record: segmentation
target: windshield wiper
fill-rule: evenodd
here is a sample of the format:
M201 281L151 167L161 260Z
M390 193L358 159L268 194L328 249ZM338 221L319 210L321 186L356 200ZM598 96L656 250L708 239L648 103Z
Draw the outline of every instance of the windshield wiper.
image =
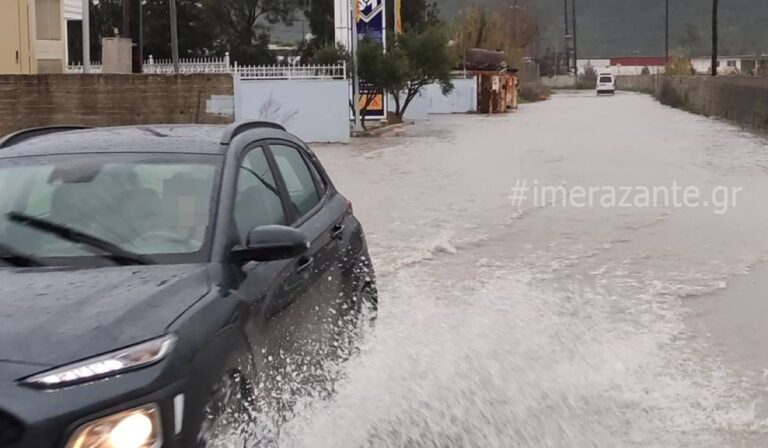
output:
M19 267L42 267L47 266L47 264L31 255L24 254L11 247L4 244L0 243L0 260L12 266Z
M112 261L120 265L134 265L132 264L144 265L151 264L151 261L145 256L128 251L113 243L89 234L74 229L67 226L17 212L10 212L5 216L12 222L43 232L55 235L67 241L83 246L95 255L103 257Z

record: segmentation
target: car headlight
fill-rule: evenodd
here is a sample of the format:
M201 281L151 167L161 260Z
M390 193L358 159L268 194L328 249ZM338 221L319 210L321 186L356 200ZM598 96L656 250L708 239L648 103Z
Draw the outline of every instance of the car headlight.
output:
M163 443L161 422L159 409L155 404L145 406L122 412L90 422L80 427L73 435L67 444L65 448L159 448Z
M61 367L24 379L22 383L30 386L47 389L55 389L109 377L123 372L151 365L165 358L175 345L176 339L175 335L169 334L156 339L110 353Z

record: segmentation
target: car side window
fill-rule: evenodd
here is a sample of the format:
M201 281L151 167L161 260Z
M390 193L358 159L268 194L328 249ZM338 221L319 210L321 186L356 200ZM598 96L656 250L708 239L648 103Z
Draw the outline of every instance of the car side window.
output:
M286 219L279 191L265 153L262 148L256 148L247 153L241 163L237 187L237 194L234 209L234 218L242 243L246 242L248 233L254 228L269 225L287 225Z
M327 191L328 187L324 178L320 174L317 168L313 162L309 160L309 166L313 176L317 181L317 185L319 185L321 198Z
M314 178L307 163L300 153L298 149L287 145L273 144L270 147L286 186L292 205L300 217L312 210L321 201L321 196L317 189Z

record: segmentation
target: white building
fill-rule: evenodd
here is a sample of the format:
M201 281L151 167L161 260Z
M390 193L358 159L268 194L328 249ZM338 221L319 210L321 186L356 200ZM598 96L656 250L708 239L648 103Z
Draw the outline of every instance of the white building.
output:
M587 68L590 67L594 68L598 73L601 73L611 71L610 67L611 63L611 59L578 59L577 62L578 74L580 75L584 74Z
M650 57L638 56L636 57L617 57L605 59L578 59L577 64L579 74L583 74L588 66L592 67L599 73L610 73L616 76L623 75L641 75L647 68L648 74L659 74L665 72L666 60L664 57Z
M718 74L724 75L745 74L754 74L755 70L764 70L768 69L768 55L739 55L735 56L718 56ZM707 74L711 72L711 56L698 56L691 59L692 65L697 74Z

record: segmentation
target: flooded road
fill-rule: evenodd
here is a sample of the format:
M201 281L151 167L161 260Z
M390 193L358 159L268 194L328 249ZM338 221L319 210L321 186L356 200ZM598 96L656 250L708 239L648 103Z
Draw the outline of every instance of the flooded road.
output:
M544 103L522 106L517 113L499 117L438 116L383 138L355 140L351 145L317 146L316 151L366 227L381 289L380 321L359 355L347 363L333 399L309 401L280 433L280 447L675 447L768 446L768 329L763 328L768 305L768 270L762 264L768 256L768 141L730 125L661 106L646 96L630 94L596 98L592 93L563 93ZM709 203L694 207L659 204L624 207L601 203L585 208L509 197L519 184L594 188L683 185L697 188L706 196L722 187L739 194L725 212Z

